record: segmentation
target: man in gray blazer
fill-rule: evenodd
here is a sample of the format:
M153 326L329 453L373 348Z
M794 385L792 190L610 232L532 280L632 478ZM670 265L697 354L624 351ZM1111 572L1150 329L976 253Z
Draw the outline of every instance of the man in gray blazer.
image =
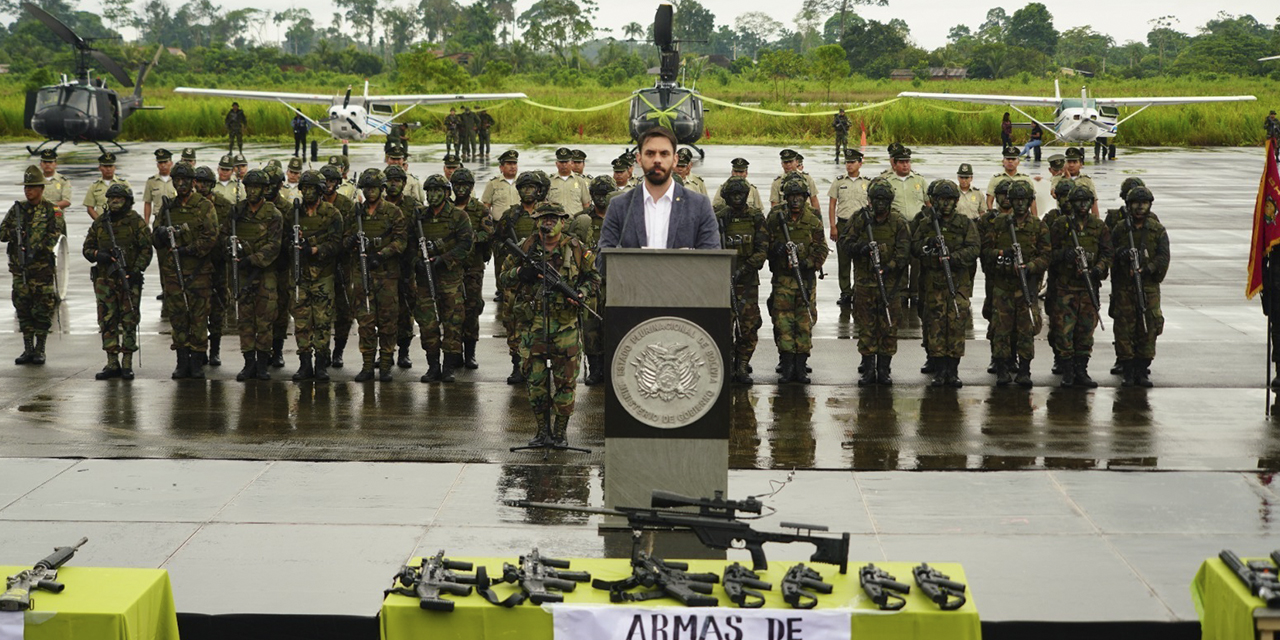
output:
M671 130L656 126L639 137L639 160L645 179L641 185L612 199L606 213L599 242L599 248L664 248L721 249L719 230L709 199L674 182L672 174L676 160L676 139Z

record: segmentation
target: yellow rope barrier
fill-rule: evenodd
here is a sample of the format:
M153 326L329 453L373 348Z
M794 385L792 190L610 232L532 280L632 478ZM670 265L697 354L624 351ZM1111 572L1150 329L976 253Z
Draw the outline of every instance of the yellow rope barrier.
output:
M700 96L703 101L722 106L769 115L787 117L828 116L835 115L839 111L805 112L784 112L739 105L704 96ZM881 102L845 109L846 113L871 109L886 106L900 100L902 98L893 98Z

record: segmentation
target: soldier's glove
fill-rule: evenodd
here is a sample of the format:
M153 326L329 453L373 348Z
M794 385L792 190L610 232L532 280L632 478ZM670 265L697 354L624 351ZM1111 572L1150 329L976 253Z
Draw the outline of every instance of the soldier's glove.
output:
M297 244L299 250L304 253L310 253L310 242L304 237L299 237L296 244Z
M343 244L346 250L351 251L355 251L359 243L358 237L354 235L345 238Z
M538 269L531 265L525 265L518 268L517 275L520 280L525 283L534 283L538 281L540 273Z
M376 269L380 267L381 263L381 255L378 253L369 253L367 258L368 266L372 269Z
M419 261L415 263L415 269L418 274L426 278L428 272L428 268L427 263Z
M135 273L129 273L129 279L132 284L140 288L144 285L144 274L141 272L137 272Z
M865 257L871 254L870 244L865 242L862 242L851 245L850 249L851 253L856 257Z
M180 247L177 251L178 255L184 257L190 257L195 255L194 248L190 245L185 245Z
M156 229L156 234L155 244L157 248L167 248L171 246L170 239L166 227L160 227Z
M102 250L98 250L95 255L95 261L99 264L104 265L113 261L113 257L110 252Z
M787 259L788 255L785 243L780 242L776 242L769 248L769 255L772 259L779 260Z

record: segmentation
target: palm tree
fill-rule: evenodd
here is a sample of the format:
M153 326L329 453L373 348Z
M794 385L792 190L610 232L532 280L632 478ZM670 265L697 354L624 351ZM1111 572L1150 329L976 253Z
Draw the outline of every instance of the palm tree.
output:
M633 21L623 26L623 34L630 40L634 41L643 36L645 32L644 27L639 23Z

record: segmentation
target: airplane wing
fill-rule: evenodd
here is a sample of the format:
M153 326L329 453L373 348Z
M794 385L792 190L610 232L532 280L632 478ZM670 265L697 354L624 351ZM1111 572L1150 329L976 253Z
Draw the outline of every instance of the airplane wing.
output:
M1272 56L1260 58L1258 60L1259 62L1266 61L1276 60L1280 60L1280 55L1276 55L1278 56Z
M311 94L259 91L211 89L184 87L176 87L173 92L253 100L300 102L331 105L339 94Z
M1107 98L1095 98L1096 104L1100 106L1130 107L1135 106L1170 105L1199 103L1222 102L1253 101L1257 98L1251 95L1241 96L1207 96L1167 97Z
M921 92L901 92L897 96L935 100L965 102L981 104L1039 106L1056 107L1061 103L1061 99L1052 97L1036 97L984 94L925 93Z
M421 104L435 104L459 102L509 100L528 98L525 93L517 93L485 94L480 94L418 94L396 95L371 95L366 97L369 103L406 103L411 102Z

